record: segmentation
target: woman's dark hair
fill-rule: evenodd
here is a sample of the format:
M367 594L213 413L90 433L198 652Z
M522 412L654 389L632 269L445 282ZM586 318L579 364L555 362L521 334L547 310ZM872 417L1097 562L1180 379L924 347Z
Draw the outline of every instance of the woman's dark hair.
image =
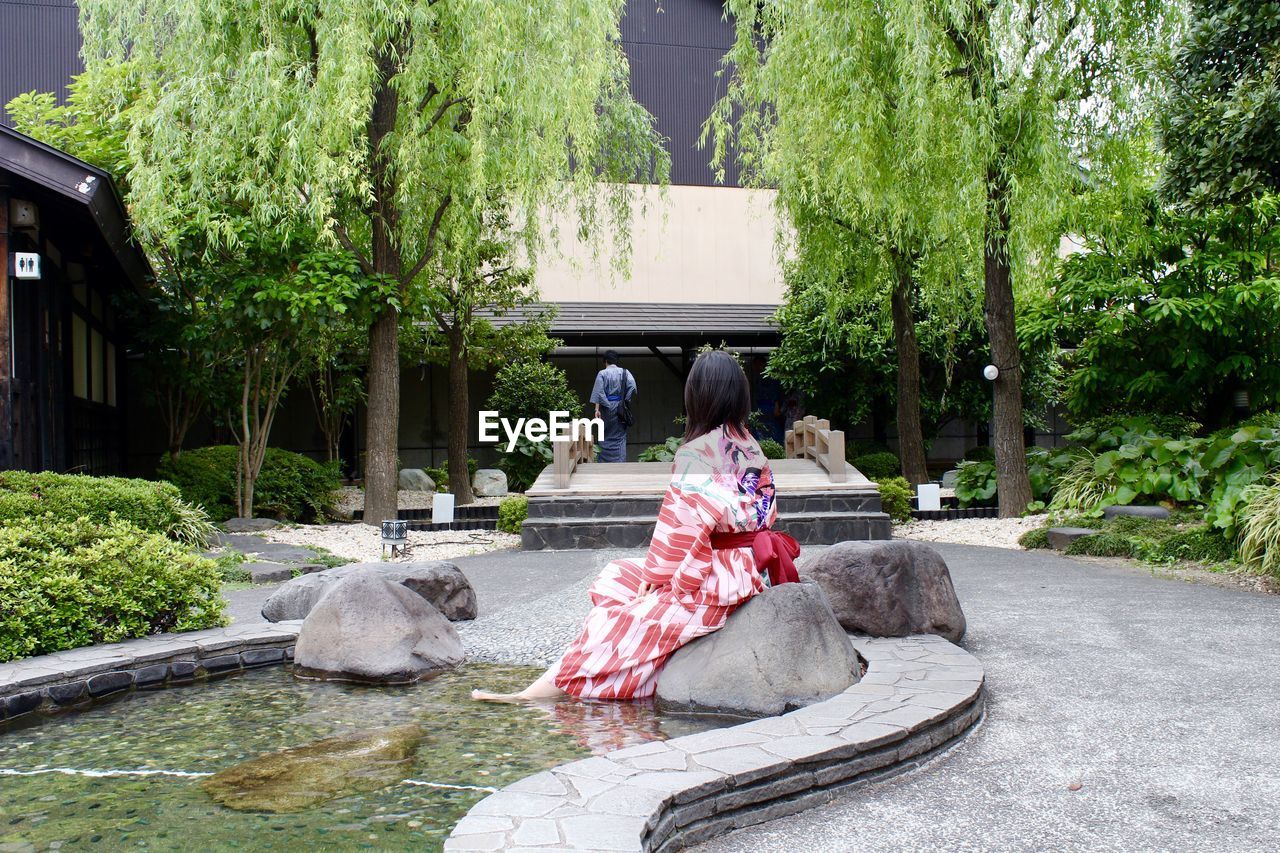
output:
M684 391L684 402L686 413L686 427L684 440L688 442L722 426L729 426L742 435L747 433L746 421L750 412L750 390L748 380L738 361L725 351L713 350L701 354L694 363L687 378Z

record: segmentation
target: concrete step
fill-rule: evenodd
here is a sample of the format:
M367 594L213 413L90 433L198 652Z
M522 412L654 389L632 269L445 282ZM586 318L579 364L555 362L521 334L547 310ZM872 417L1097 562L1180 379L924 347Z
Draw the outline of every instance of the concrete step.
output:
M661 496L593 496L589 497L530 497L528 517L549 519L582 518L611 519L649 516L655 518L661 503ZM881 510L880 496L876 490L846 492L817 492L783 493L778 498L779 513L784 516L805 513L837 512L842 513L877 512Z
M529 517L522 526L522 546L525 550L564 549L638 548L647 546L654 530L656 513L643 515L571 518L563 517ZM836 542L854 540L887 539L891 537L891 522L886 513L874 512L818 512L786 514L781 517L777 529L793 536L803 545L832 544Z

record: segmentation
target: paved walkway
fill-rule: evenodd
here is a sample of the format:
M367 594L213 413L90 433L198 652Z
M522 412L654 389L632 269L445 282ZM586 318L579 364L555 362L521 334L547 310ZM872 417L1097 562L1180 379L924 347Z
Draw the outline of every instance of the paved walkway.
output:
M962 645L980 659L987 670L987 719L982 729L926 770L847 794L837 803L727 836L698 850L707 851L985 850L1108 849L1275 849L1280 827L1280 597L1151 577L1146 572L1042 554L935 544L948 561L970 628Z
M935 544L948 561L970 628L962 644L987 667L987 722L957 749L924 771L848 793L838 803L730 835L701 849L709 853L926 849L1272 849L1280 831L1280 597L1154 577L1139 568L1113 566L1032 552ZM506 611L497 621L514 635L534 630L547 635L570 615L545 612L580 606L581 587L615 552L501 552L456 560L477 589L482 619ZM252 616L251 602L235 602ZM257 588L235 596L263 595Z

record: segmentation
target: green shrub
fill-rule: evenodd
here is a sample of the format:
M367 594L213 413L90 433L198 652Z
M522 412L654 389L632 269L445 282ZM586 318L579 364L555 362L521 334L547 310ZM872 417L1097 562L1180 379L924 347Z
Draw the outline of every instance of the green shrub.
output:
M555 365L541 361L515 361L507 364L497 371L486 408L497 411L501 417L508 418L514 423L517 418L547 418L550 411L567 411L576 416L582 411L582 402L570 387L565 371Z
M850 462L854 467L870 480L877 482L881 480L900 475L901 471L898 457L890 452L877 452L856 457Z
M1280 577L1280 475L1276 475L1265 485L1255 484L1245 490L1245 504L1241 516L1239 547L1240 560L1251 570Z
M1188 561L1207 563L1226 562L1234 558L1234 550L1230 542L1218 531L1206 524L1202 524L1189 529L1175 531L1160 541L1153 543L1146 557L1150 559L1163 562Z
M1083 422L1071 433L1066 436L1067 442L1096 451L1117 447L1132 442L1137 436L1164 436L1184 438L1196 435L1202 429L1202 425L1191 419L1177 415L1155 414L1118 414L1093 418Z
M990 445L979 445L967 450L963 456L963 461L994 461L995 457L994 450Z
M505 497L499 505L499 516L497 526L498 530L514 534L520 534L522 524L528 516L528 499L521 495Z
M428 467L423 469L436 485L437 493L449 491L448 460L444 459L439 467ZM468 457L467 462L469 480L474 481L475 475L479 468L476 458Z
M242 566L246 560L245 555L237 551L228 551L214 558L215 566L223 583L244 583L251 582L252 578L251 573Z
M1136 556L1134 543L1130 538L1121 534L1106 532L1082 537L1073 541L1064 552L1069 555L1082 555L1112 557L1131 557Z
M533 441L520 434L513 451L501 454L496 466L507 474L509 490L522 492L528 489L542 472L553 460L553 451L551 443L547 441Z
M883 479L878 482L881 497L882 509L896 522L910 521L914 490L908 481L901 476Z
M782 444L772 439L765 438L759 442L761 450L767 459L774 460L785 458L785 449Z
M214 562L194 554L181 544L118 519L100 524L85 518L67 522L48 514L0 526L0 661L50 653L91 644L114 642L159 632L196 630L224 624L222 612L225 603L218 595L220 578Z
M683 442L683 438L676 436L669 437L661 444L649 446L638 457L639 462L670 462L674 460L676 453Z
M1019 537L1018 542L1021 547L1028 550L1043 549L1048 549L1051 547L1047 537L1048 528L1044 527L1039 527L1027 531Z
M997 492L997 479L994 461L969 461L959 463L954 488L956 497L961 507L990 505L995 503Z
M340 482L337 464L323 464L302 455L277 448L268 448L254 492L254 510L257 515L292 521L310 521L320 519L332 508ZM215 521L223 521L236 515L235 487L238 450L235 446L221 445L186 451L176 460L164 459L158 467L156 475L178 487L184 499L204 508Z
M48 472L0 471L0 525L47 515L58 521L67 522L83 517L103 524L113 516L148 532L159 533L190 544L204 546L213 530L207 515L200 508L184 502L178 489L169 483L126 478L60 474Z

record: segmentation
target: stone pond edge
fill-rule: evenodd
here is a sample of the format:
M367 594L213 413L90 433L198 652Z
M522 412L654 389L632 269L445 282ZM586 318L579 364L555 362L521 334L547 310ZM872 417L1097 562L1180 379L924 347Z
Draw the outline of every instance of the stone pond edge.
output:
M869 667L863 680L831 699L779 716L659 742L648 743L561 765L519 780L478 802L454 828L444 846L445 851L507 850L521 848L670 852L745 827L829 803L839 791L911 770L932 760L975 729L983 716L985 672L977 658L939 636L917 635L903 638L850 637Z
M157 635L115 643L85 647L0 664L0 720L9 720L42 710L46 711L69 707L136 688L157 688L191 683L195 680L259 667L282 664L291 660L301 620L287 622L237 625L185 633Z

